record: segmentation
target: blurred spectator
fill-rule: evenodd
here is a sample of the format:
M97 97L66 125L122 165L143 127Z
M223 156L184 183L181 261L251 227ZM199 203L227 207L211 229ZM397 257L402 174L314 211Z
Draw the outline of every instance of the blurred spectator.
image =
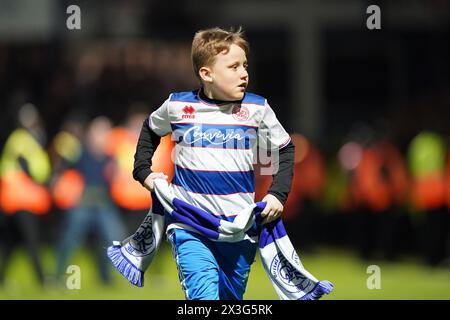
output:
M314 243L317 239L317 235L314 231L320 219L318 215L319 206L317 205L324 188L326 179L325 174L325 163L320 150L301 134L293 133L290 136L295 146L294 173L292 187L282 213L283 220L288 222L287 227L292 240L294 244L301 246L302 250L306 250L308 245ZM272 183L272 176L261 174L262 170L266 167L264 163L260 163L256 165L255 198L259 202Z
M292 234L294 239L303 250L310 249L312 245L317 243L320 237L316 231L320 226L320 219L318 202L323 191L326 181L324 160L321 152L310 140L299 134L295 133L291 135L292 140L296 147L296 152L294 162L294 179L289 197L284 207L283 217L293 221L293 225L296 229Z
M413 232L408 214L406 210L407 204L407 200L410 184L409 176L405 159L395 144L388 139L381 139L377 144L377 150L380 156L382 162L381 173L387 181L389 186L389 192L391 199L385 213L381 215L381 228L379 232L378 238L381 239L380 244L384 257L390 260L396 260L402 251L409 251L414 243Z
M104 117L99 117L92 120L82 141L82 154L74 166L82 175L84 182L84 187L79 204L67 212L65 224L61 231L62 238L57 254L57 266L56 275L59 280L66 271L68 259L77 248L82 245L90 231L101 243L95 247L98 260L101 279L104 283L110 282L109 267L104 250L113 240L120 239L126 235L117 207L112 203L109 193L109 182L114 173L115 165L110 157L105 154L107 137L111 129L111 121Z
M427 131L423 131L416 136L411 142L408 149L408 160L413 180L412 184L411 197L412 202L418 214L424 214L423 221L423 230L421 236L421 248L427 262L431 265L437 265L445 259L447 252L447 236L449 228L449 216L446 209L445 186L446 157L447 155L446 147L443 139L439 134Z
M140 131L143 122L147 114L144 110L145 105L133 105L123 126L119 126L112 129L108 137L106 153L116 160L117 168L112 177L110 187L110 192L114 203L122 209L125 213L125 218L128 229L128 233L133 233L140 224L146 215L151 205L151 197L149 192L133 179L132 172L133 170L134 154Z
M111 179L110 190L113 201L125 212L125 216L129 233L135 232L137 228L145 217L151 206L151 196L147 189L134 180L132 175L135 150L144 119L149 115L149 109L147 105L142 103L134 103L129 108L127 118L123 126L119 126L112 129L108 137L107 148L107 154L116 160L117 167ZM168 177L172 177L174 172L173 162L171 160L171 153L174 146L170 136L162 137L160 144L153 157L153 170L164 172Z
M50 157L53 169L51 187L52 197L57 207L64 210L70 209L79 204L84 187L84 179L81 173L73 167L79 160L82 154L82 139L84 127L84 121L70 114L67 119L63 124L61 130L55 136L49 148Z
M349 244L353 244L351 229L352 225L352 217L349 213L350 209L350 199L348 187L350 179L348 171L344 169L339 161L338 157L329 157L327 162L326 175L326 183L320 198L320 211L321 215L320 226L324 232L320 232L320 237L323 242L339 246L344 246Z
M384 133L367 130L368 135L361 134L358 140L348 143L341 150L341 162L351 173L351 181L349 186L350 206L355 215L356 223L353 228L356 243L360 256L365 259L369 259L380 253L387 259L396 259L408 235L400 231L405 218L404 209L409 185L406 164L400 152L387 136L385 131Z
M0 282L4 282L7 265L12 252L21 244L20 239L24 241L32 261L34 270L40 284L44 283L44 275L40 260L39 247L39 221L36 216L48 214L51 204L51 198L46 186L50 176L51 170L49 158L43 147L45 143L46 137L39 114L35 106L29 103L22 106L18 113L19 127L12 132L6 142L1 155L0 166L1 191L0 196L0 205L5 216L3 220L3 229L0 234L1 238Z

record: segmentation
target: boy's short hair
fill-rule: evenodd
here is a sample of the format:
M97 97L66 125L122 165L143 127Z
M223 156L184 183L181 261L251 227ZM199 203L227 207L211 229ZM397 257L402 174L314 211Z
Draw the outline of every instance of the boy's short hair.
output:
M248 43L245 39L244 40L242 26L236 31L231 30L229 31L216 27L208 29L197 31L193 39L191 51L191 57L195 75L200 81L199 70L201 67L211 65L214 61L216 55L225 50L228 51L232 44L236 44L244 50L246 55L248 55L249 47Z

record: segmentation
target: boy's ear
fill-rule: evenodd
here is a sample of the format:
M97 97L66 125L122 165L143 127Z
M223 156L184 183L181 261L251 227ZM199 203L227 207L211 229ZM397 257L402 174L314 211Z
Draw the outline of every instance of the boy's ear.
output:
M210 83L214 82L213 81L211 74L211 69L207 67L201 67L199 70L199 75L201 79L205 82Z

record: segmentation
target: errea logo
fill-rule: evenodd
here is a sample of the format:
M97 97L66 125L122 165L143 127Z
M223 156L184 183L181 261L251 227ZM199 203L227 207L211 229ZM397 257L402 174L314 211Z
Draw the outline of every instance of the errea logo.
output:
M191 105L186 105L182 110L184 114L182 115L182 119L195 119L195 114L194 116L195 110Z

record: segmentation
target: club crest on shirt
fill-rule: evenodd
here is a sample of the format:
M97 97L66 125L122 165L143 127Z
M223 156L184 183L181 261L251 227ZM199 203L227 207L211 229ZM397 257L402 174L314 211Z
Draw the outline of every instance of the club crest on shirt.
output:
M239 104L238 104L234 106L232 112L233 118L239 121L244 121L248 120L249 116L249 112L248 108Z

